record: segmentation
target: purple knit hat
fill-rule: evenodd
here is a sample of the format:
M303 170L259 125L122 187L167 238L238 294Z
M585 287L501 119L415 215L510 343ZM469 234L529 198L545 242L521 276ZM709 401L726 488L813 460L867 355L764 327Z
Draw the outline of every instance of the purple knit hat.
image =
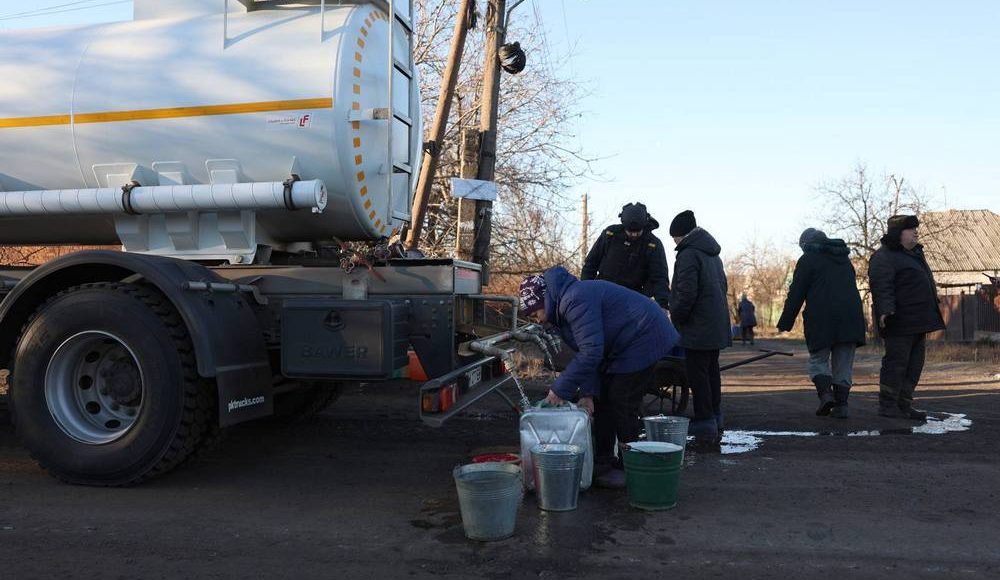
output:
M544 297L546 286L544 277L540 275L533 275L527 277L521 282L519 292L521 300L520 315L527 316L545 307Z

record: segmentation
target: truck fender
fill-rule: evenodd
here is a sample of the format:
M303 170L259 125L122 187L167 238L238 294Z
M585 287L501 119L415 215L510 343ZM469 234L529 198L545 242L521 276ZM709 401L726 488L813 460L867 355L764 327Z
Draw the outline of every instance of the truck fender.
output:
M88 250L63 256L34 269L0 302L0 368L10 368L12 354L22 328L37 309L58 292L77 285L97 282L142 280L162 292L179 313L187 328L193 343L199 376L216 380L219 397L219 420L223 426L271 414L273 410L272 375L263 334L253 310L241 294L201 292L187 289L189 282L223 283L228 282L202 265L173 258L112 251Z

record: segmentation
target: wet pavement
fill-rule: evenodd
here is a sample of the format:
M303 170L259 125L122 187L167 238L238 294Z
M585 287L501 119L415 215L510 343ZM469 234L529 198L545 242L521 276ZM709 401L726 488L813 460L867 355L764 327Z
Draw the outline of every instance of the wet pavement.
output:
M917 398L936 420L923 424L877 416L872 357L861 357L851 419L815 418L815 398L803 374L803 357L744 367L723 375L728 429L721 452L687 451L676 509L652 513L630 509L625 492L595 489L582 493L576 512L540 512L532 494L524 499L513 538L491 544L465 540L451 470L476 454L517 449L516 417L494 401L438 430L423 426L415 416L416 390L399 385L355 389L316 420L284 429L262 424L237 427L219 448L167 476L134 489L94 489L61 485L44 474L17 444L8 425L0 425L0 578L284 578L661 578L973 578L1000 577L1000 380L996 370L957 363L930 368ZM735 350L723 358L732 361L749 351Z
M768 439L776 437L875 437L889 435L943 435L971 430L972 422L965 414L945 413L933 413L928 416L927 421L918 423L911 427L893 427L876 430L848 431L849 432L826 430L818 431L771 431L729 430L725 432L721 440L719 452L724 455L746 453L755 451Z

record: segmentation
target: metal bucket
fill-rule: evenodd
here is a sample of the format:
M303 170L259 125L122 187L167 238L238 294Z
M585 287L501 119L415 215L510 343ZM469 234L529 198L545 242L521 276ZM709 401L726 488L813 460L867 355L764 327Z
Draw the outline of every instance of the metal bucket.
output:
M679 416L658 415L643 417L647 441L651 441L672 443L681 447L685 447L687 440L690 418Z
M512 464L498 463L481 463L459 466L454 469L453 475L457 488L464 531L469 540L492 541L508 538L514 534L517 512L522 500L523 486L520 467Z
M540 508L547 511L568 511L576 509L584 460L585 450L578 445L560 444L537 444L531 450L532 461L537 500Z

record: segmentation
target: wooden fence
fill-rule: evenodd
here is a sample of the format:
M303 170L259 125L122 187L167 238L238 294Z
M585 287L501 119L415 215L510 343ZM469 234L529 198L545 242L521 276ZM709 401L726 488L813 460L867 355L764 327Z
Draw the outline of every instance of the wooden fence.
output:
M941 296L941 310L947 327L944 331L933 334L928 338L953 342L968 342L984 339L1000 340L1000 293L995 286L987 286L975 293L946 296Z

